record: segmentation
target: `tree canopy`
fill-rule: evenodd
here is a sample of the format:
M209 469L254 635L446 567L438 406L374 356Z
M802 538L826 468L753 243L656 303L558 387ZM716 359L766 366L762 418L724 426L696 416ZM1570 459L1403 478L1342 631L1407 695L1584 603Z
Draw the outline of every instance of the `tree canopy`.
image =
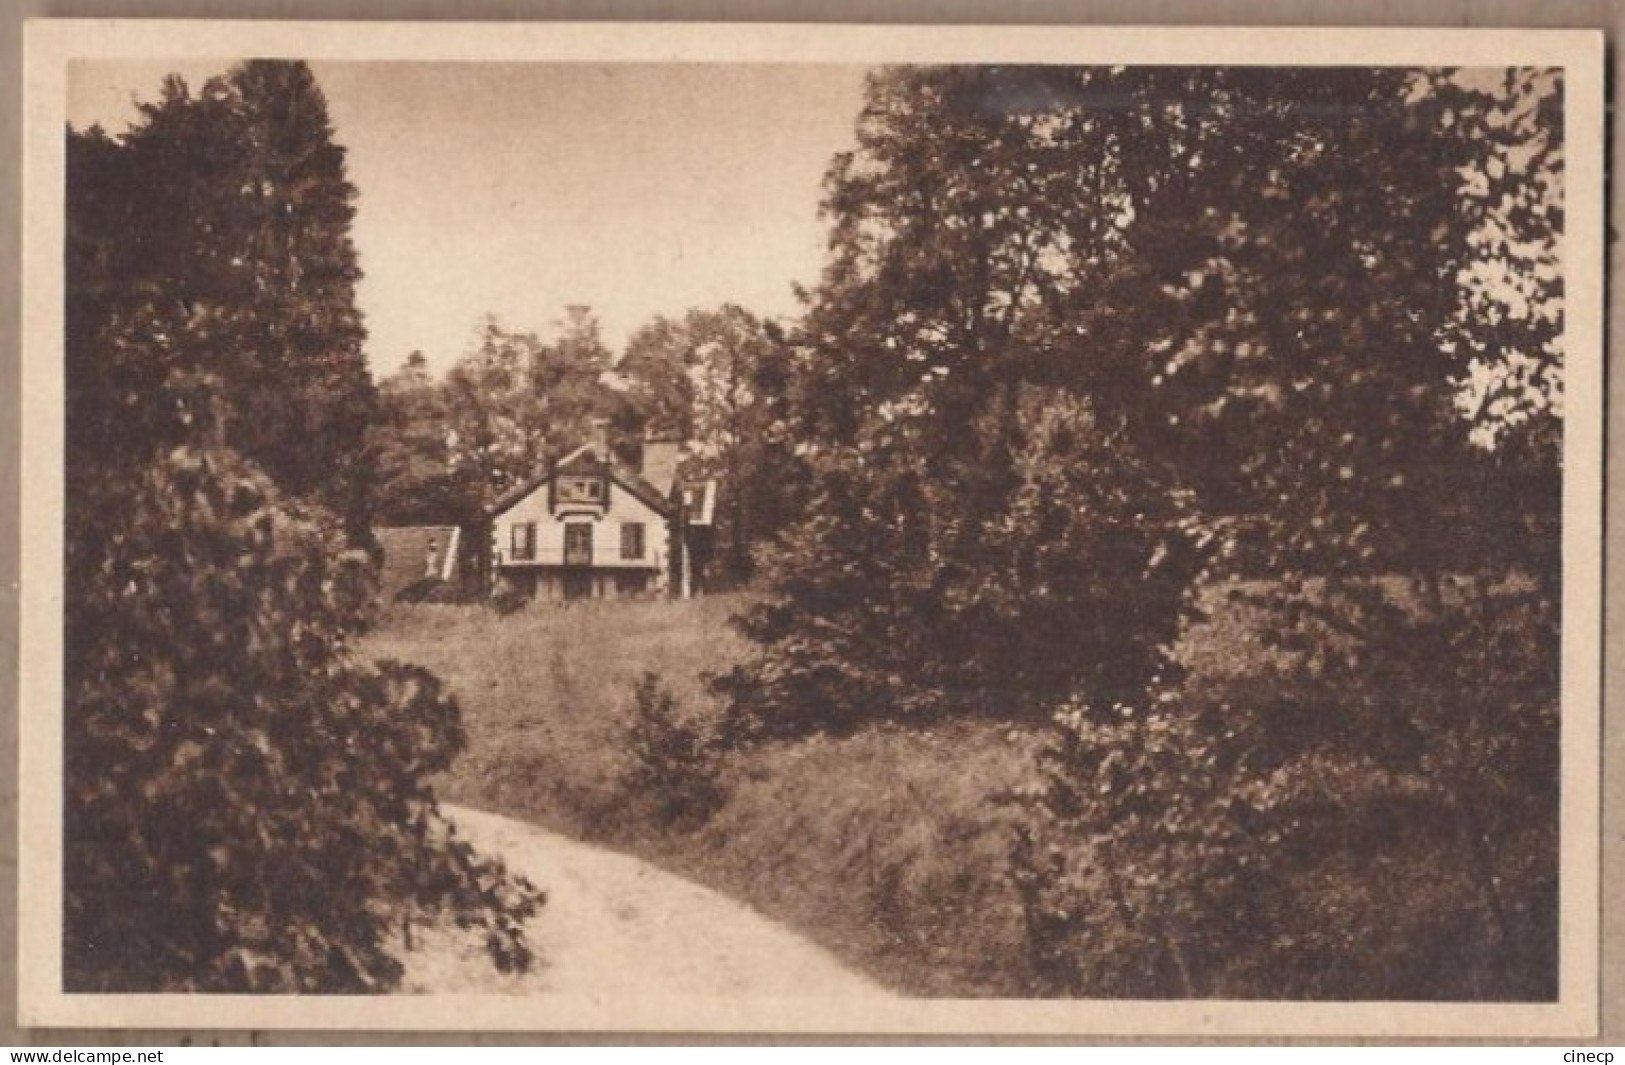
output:
M721 535L728 546L727 562L736 580L749 577L752 567L751 546L769 540L789 520L797 471L784 419L788 361L782 330L735 304L712 309L693 309L680 319L657 317L633 334L616 369L626 377L647 425L685 441L689 475L718 478L722 487Z
M388 522L480 523L485 507L591 437L594 420L608 421L611 447L628 461L637 458L642 421L631 398L611 384L612 354L602 341L596 317L585 306L571 306L549 341L535 333L510 331L493 318L484 324L472 349L437 380L427 372L425 362L411 360L381 385L383 416L374 428L374 444L380 457L380 513Z
M256 416L232 421L230 444L267 472L284 492L318 501L345 519L356 537L366 536L369 476L363 445L373 394L362 349L365 332L353 295L360 273L349 231L356 191L345 177L343 148L335 143L324 97L305 64L253 60L210 82L195 97L179 77L168 78L156 103L142 104L140 121L116 140L95 129L69 138L68 311L69 359L96 359L95 367L69 361L71 416L88 453L130 445L144 399L160 395L163 376L173 369L207 371L219 381L228 405ZM97 330L140 316L150 347L130 359Z
M1561 374L1561 86L1552 72L1310 68L1101 67L899 67L871 76L854 151L837 158L825 183L831 257L792 341L790 424L811 473L811 500L768 566L764 600L741 620L762 654L721 683L743 716L774 732L937 714L1054 715L1053 739L1036 773L1016 862L1045 991L1145 996L1241 993L1417 996L1447 985L1468 997L1543 996L1554 986L1556 631ZM1201 595L1217 586L1251 602L1280 683L1239 696L1189 689L1172 645L1201 618ZM1423 927L1372 935L1389 882L1345 867L1383 854L1413 870L1374 829L1403 812L1424 824L1444 872L1418 896ZM1432 962L1472 942L1473 964L1445 983ZM1362 961L1333 979L1313 975L1351 951ZM1332 929L1323 916L1338 905L1358 916Z

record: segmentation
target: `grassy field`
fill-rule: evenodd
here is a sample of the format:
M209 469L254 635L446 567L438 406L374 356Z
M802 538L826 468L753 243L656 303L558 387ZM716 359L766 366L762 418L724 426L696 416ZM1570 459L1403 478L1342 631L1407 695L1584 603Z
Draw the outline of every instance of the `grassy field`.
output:
M470 745L440 789L448 800L532 822L583 840L626 851L727 894L788 925L881 983L905 994L958 997L1019 996L1033 992L1020 903L1007 877L1014 811L999 798L1028 780L1040 728L959 720L914 729L876 723L844 737L750 744L727 755L719 770L725 801L702 826L689 830L662 827L630 784L634 685L647 670L658 673L689 721L714 724L721 713L704 680L747 657L751 648L727 623L744 601L723 596L688 602L598 603L530 607L506 618L483 606L398 605L366 640L362 653L416 662L443 677L461 702ZM1304 905L1347 918L1348 987L1373 972L1371 986L1415 997L1452 993L1481 998L1476 977L1452 979L1422 971L1400 947L1429 937L1442 914L1462 917L1460 961L1479 935L1460 861L1440 872L1451 844L1412 827L1378 846L1351 851L1301 883ZM1210 588L1202 600L1208 619L1189 627L1177 652L1190 674L1187 690L1215 705L1280 698L1282 652L1265 646L1260 608L1227 595L1233 588ZM1414 933L1376 938L1364 933L1374 906L1397 928L1420 921ZM1499 850L1537 852L1544 828L1536 823L1531 841L1500 840ZM1366 856L1339 874L1336 862Z
M441 790L446 799L518 817L582 838L601 839L613 828L623 797L617 783L629 766L624 740L633 684L646 669L660 673L683 704L699 709L705 705L701 671L725 667L745 652L745 644L725 623L734 604L721 598L685 602L587 603L551 608L538 606L504 617L482 606L396 605L362 650L372 656L397 658L427 667L447 681L461 704L470 746Z
M734 755L722 768L727 801L704 826L689 832L661 830L639 814L638 798L622 782L631 766L627 741L634 683L648 669L657 672L688 715L703 722L719 711L702 678L726 670L747 655L750 645L727 624L742 600L723 596L684 602L594 603L531 607L505 618L482 606L397 605L361 650L425 665L447 681L462 705L470 746L440 789L445 799L536 823L580 839L623 849L731 895L800 931L887 986L911 994L966 997L1020 995L1029 987L1020 905L1004 874L1011 840L1009 821L996 798L1025 779L1039 735L1030 727L957 720L922 729L875 724L847 737L759 744ZM1220 679L1262 653L1245 613L1230 607L1192 631L1182 652L1191 665Z
M626 850L733 896L800 931L885 985L913 994L990 995L1017 993L1023 984L1020 909L1002 874L1010 838L1001 817L986 801L1022 778L1033 736L1007 727L962 722L920 731L877 726L845 738L756 745L724 765L725 804L701 829L664 832L637 815L639 798L624 787L633 684L646 669L659 672L687 714L705 718L716 710L701 677L728 668L748 651L726 621L741 603L731 596L686 602L594 603L532 608L504 618L480 606L397 606L361 649L367 655L412 660L447 680L462 706L470 747L440 787L445 799L530 821L578 838Z

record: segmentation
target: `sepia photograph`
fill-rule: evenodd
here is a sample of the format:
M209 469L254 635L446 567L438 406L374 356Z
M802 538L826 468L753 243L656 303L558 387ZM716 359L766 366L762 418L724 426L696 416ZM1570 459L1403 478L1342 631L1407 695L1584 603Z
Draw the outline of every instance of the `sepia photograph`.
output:
M1584 1034L1596 1027L1601 480L1601 38L1587 33L1190 33L620 26L443 27L43 22L30 25L25 473L23 1018L28 1022L746 1030Z

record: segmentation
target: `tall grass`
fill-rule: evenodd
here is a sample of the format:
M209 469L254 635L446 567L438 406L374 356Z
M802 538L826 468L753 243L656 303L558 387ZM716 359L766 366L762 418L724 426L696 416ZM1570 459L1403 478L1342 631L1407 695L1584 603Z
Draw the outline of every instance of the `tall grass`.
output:
M656 671L683 706L708 707L704 671L725 667L745 652L746 644L725 623L735 603L720 597L684 601L588 602L557 606L534 605L504 618L482 605L398 605L368 639L364 651L378 657L395 657L421 664L447 680L461 705L470 745L440 789L446 799L518 817L580 838L602 839L611 834L621 797L618 784L631 766L625 736L634 685L644 671Z
M704 722L721 712L702 679L742 661L750 646L726 624L743 597L721 596L682 602L621 602L534 606L505 618L482 606L405 605L394 608L363 649L369 654L413 660L444 677L461 702L470 746L440 787L446 799L540 824L567 835L624 849L731 895L788 924L887 985L908 993L946 995L1018 994L1024 984L1019 903L1003 876L1008 840L1002 812L989 800L1022 779L1032 739L1028 732L980 723L951 723L927 730L872 727L849 737L755 744L726 759L721 783L728 796L720 810L698 831L670 831L633 816L639 804L622 790L632 761L628 736L635 685L644 671L656 671L687 714Z
M440 786L447 799L542 825L570 836L623 849L722 891L797 929L876 979L904 993L958 997L1023 995L1031 986L1019 899L1006 877L1012 813L1000 798L1028 779L1038 727L955 720L922 729L878 724L839 738L821 736L749 746L724 761L722 808L698 831L669 831L634 817L639 803L621 789L632 764L629 730L635 685L645 671L656 672L687 714L704 722L722 711L703 680L744 660L752 646L727 623L748 599L733 595L678 602L598 602L532 606L506 617L480 605L398 605L368 640L366 652L417 662L445 678L462 705L470 746ZM1210 618L1187 633L1180 656L1217 686L1246 683L1249 663L1268 653L1257 638L1258 618L1216 588L1203 599Z

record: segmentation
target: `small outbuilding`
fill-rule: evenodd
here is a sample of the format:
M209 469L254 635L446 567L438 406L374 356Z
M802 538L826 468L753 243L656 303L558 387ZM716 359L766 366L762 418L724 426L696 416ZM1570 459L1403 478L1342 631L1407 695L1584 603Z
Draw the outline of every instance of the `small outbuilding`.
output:
M458 578L462 537L460 528L448 524L375 528L374 534L383 556L379 577L382 602L392 603L401 597L402 593L431 584L454 582Z

